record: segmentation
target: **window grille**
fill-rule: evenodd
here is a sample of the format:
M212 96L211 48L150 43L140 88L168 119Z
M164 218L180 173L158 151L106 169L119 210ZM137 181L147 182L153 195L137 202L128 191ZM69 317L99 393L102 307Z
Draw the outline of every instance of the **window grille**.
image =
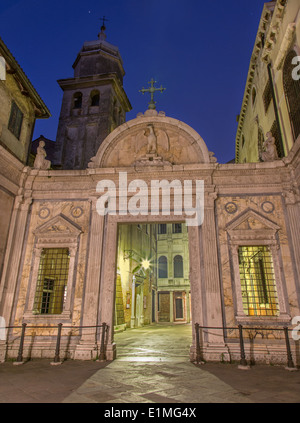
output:
M11 107L11 112L9 121L8 128L15 136L18 140L20 137L21 130L23 119L23 114L19 108L13 100Z
M278 300L275 279L272 257L268 247L262 246L244 246L239 248L239 264L241 284L243 304L243 308L246 315L253 316L277 316L279 312Z
M297 56L296 51L292 50L287 54L283 68L283 83L285 95L291 123L293 134L294 142L300 134L300 80L293 79L293 72L295 68L295 64L292 63L293 59Z
M40 261L38 275L37 288L35 297L34 310L35 314L61 314L63 310L63 305L66 300L68 275L69 269L69 250L66 248L57 248L59 249L51 248L47 249L43 249Z
M177 278L182 278L183 276L183 260L182 256L178 255L174 257L174 277Z

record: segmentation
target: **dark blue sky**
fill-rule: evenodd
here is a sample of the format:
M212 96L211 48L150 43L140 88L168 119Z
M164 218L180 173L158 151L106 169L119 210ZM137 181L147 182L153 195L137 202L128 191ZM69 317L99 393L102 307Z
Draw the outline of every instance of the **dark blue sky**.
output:
M240 112L250 59L264 3L259 0L104 0L0 0L0 35L19 63L50 110L52 117L46 121L37 120L34 138L41 134L55 141L62 96L62 92L56 81L73 76L72 65L84 41L96 40L101 24L99 19L104 15L110 20L106 24L107 41L118 46L124 63L125 72L124 87L134 110L127 114L127 120L135 118L137 113L146 111L149 99L138 92L153 77L168 90L156 96L157 109L165 111L167 115L185 122L195 129L203 138L210 151L214 151L221 164L233 159L235 152L236 117Z

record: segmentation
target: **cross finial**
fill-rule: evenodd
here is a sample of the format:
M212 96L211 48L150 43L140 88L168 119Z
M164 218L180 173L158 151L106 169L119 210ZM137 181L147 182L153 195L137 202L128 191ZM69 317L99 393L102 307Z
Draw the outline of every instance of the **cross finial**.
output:
M105 30L106 29L105 24L106 21L108 21L104 15L102 18L99 19L102 20L102 24L101 31L102 29Z
M102 20L101 32L98 34L98 38L101 40L105 40L106 38L105 30L106 30L105 22L109 20L104 16L103 17L99 19Z
M167 89L162 87L162 86L159 88L155 88L154 85L157 81L156 81L152 78L150 82L147 82L150 84L150 88L146 89L144 88L138 91L142 93L142 94L149 93L150 93L151 97L151 99L148 108L154 110L156 109L156 103L154 100L154 93L158 91L162 92L161 93Z

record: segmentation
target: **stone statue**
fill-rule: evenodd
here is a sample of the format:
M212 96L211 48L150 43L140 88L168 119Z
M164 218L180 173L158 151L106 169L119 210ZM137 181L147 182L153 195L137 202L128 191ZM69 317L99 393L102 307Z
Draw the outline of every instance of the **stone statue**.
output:
M45 159L47 155L44 146L45 148L45 143L44 141L40 141L39 143L39 147L37 148L37 152L33 167L36 169L46 170L50 169L51 163L50 161Z
M155 154L157 150L157 138L152 125L148 125L144 135L148 137L148 141L147 152L149 154Z
M263 162L270 162L278 159L278 155L275 143L275 139L270 131L266 134L267 138L263 145L265 151L261 153L261 158Z

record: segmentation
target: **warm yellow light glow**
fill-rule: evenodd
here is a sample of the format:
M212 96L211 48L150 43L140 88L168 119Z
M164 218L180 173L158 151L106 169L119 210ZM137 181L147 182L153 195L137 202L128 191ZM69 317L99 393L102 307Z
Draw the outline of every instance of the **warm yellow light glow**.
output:
M142 262L142 267L146 270L150 268L150 264L151 265L149 260L147 259L143 259Z

